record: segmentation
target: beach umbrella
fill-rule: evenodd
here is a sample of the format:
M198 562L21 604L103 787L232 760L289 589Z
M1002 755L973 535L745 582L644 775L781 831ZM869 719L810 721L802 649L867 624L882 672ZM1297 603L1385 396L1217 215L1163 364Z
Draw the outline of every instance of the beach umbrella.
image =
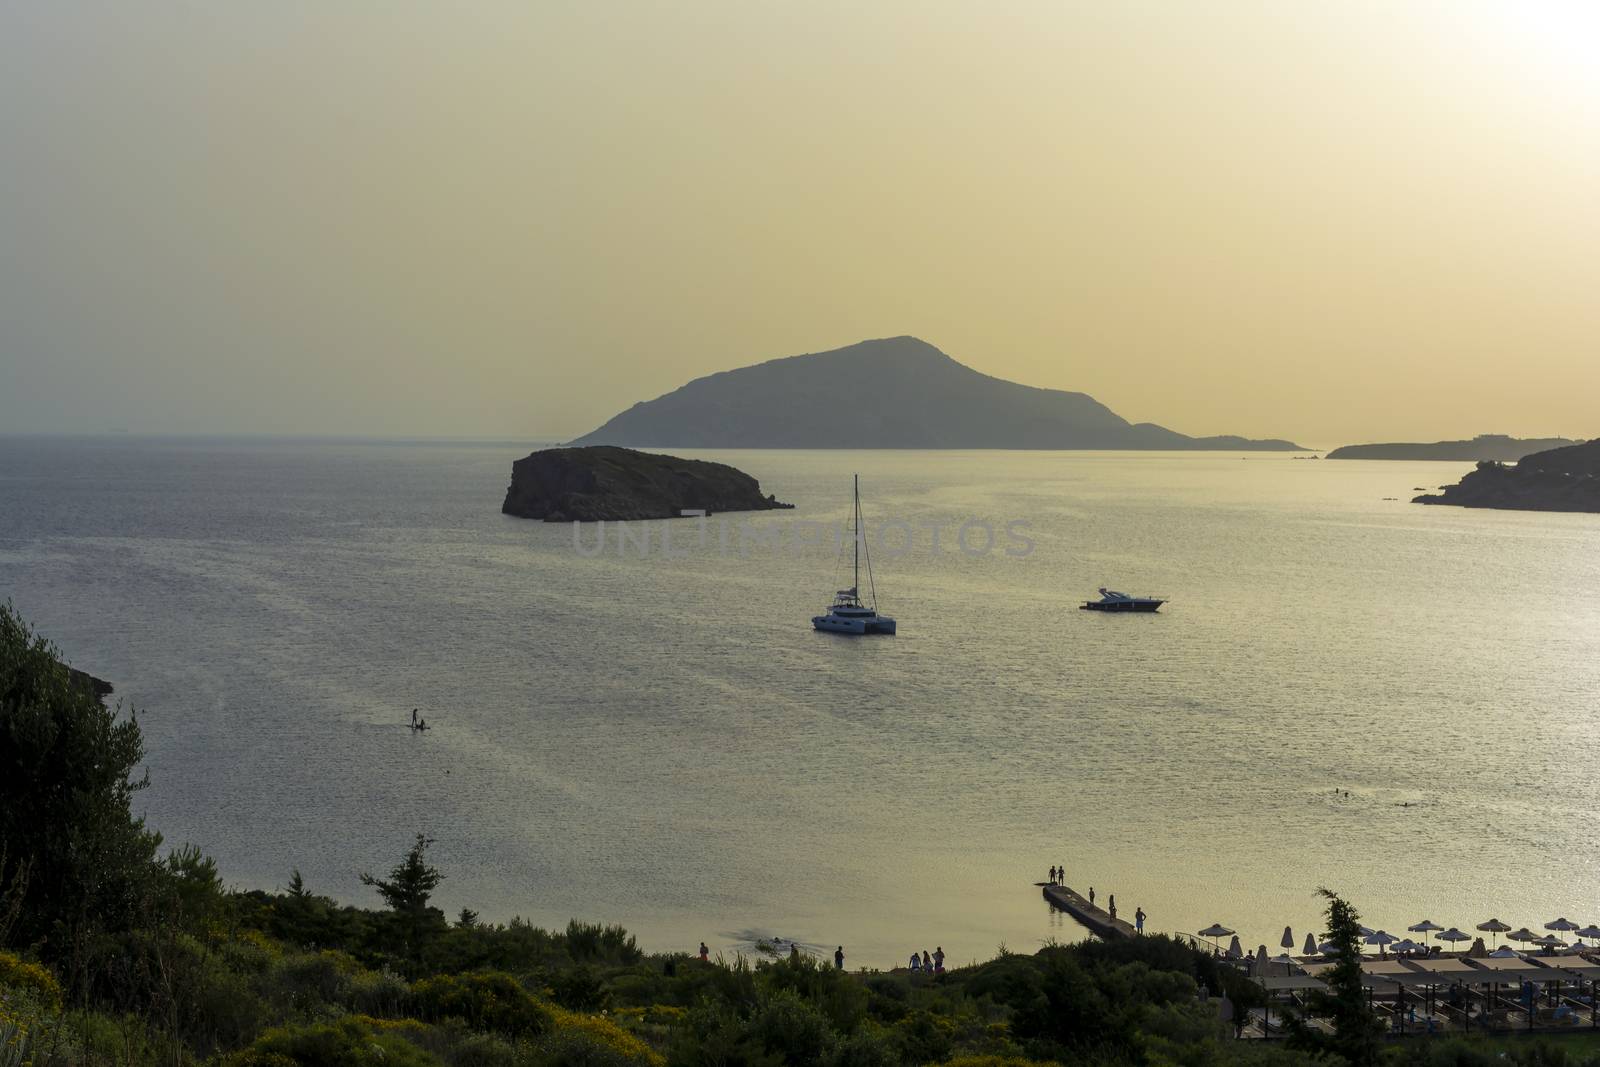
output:
M1497 937L1499 933L1508 932L1511 928L1496 918L1491 919L1476 926L1477 931L1489 932Z
M1280 946L1288 952L1293 950L1296 944L1290 927L1286 926L1280 941Z
M1572 922L1563 917L1543 925L1548 930L1563 932L1569 932L1579 930L1578 924Z
M1318 951L1324 955L1331 955L1339 951L1339 945L1331 941L1327 941L1318 946Z
M1409 953L1424 950L1426 946L1408 939L1393 942L1388 948L1397 954L1402 953Z
M1438 939L1453 943L1472 940L1473 936L1453 927L1449 929L1441 932L1436 935Z
M1503 946L1487 954L1491 958L1503 959L1516 958L1522 958L1522 955L1508 946Z
M1596 938L1600 938L1600 926L1591 924L1575 931L1581 937Z
M1506 934L1509 940L1515 940L1521 942L1532 942L1537 940L1538 936L1532 931L1524 927Z
M1297 961L1286 952L1272 958L1270 962L1292 965L1297 965Z
M1244 955L1241 944L1237 935L1233 935L1227 954L1229 958L1238 959Z
M1384 955L1384 948L1398 939L1384 930L1379 930L1369 934L1364 939L1364 943L1370 945L1377 945L1380 950L1380 957Z
M1437 931L1441 931L1445 928L1436 924L1426 919L1416 924L1409 927L1407 931L1428 934Z
M1234 934L1234 931L1221 925L1220 923L1215 923L1210 926L1199 931L1199 935L1214 939Z
M1566 948L1566 942L1552 934L1532 938L1532 943L1549 948Z
M1318 951L1318 945L1314 934L1308 932L1303 950L1303 954L1308 955L1315 955Z

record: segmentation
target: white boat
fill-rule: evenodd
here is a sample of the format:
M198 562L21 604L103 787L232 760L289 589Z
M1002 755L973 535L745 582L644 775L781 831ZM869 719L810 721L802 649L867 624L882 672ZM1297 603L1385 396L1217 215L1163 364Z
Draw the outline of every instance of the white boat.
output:
M827 613L812 617L814 628L821 631L852 635L881 634L893 635L897 632L895 619L879 614L876 609L875 590L870 605L862 603L859 593L859 576L862 550L866 540L865 531L861 521L859 486L859 476L855 476L853 566L854 582L850 588L837 591ZM868 562L869 588L872 583L869 551Z

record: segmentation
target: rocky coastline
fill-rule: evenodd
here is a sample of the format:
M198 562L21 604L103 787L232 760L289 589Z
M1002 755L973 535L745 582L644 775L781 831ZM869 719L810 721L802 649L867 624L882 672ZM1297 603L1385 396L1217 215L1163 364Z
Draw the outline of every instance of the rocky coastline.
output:
M551 522L624 521L680 517L685 511L719 512L780 509L794 507L762 492L757 479L729 465L609 446L548 448L516 461L501 511L505 514Z

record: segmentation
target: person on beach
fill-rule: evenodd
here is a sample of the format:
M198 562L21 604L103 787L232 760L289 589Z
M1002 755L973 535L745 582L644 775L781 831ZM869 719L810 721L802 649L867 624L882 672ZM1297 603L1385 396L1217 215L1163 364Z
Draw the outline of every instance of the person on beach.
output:
M944 971L944 954L941 946L937 946L933 956L934 968L936 974L942 974Z
M909 968L912 972L920 973L921 969L921 960L920 955L914 950L910 957Z
M702 962L708 962L709 958L709 950L707 944L702 941L699 946L699 957Z
M1146 916L1141 907L1137 907L1135 915L1135 921L1136 933L1142 935L1143 931L1143 927Z
M418 709L414 707L411 717L411 723L414 728L418 724Z
M932 974L933 968L932 960L926 949L922 951L922 959L924 971Z
M845 955L841 945L837 947L834 956L836 970L843 971Z
M1064 865L1058 865L1057 870L1057 884L1063 886L1065 885L1065 870Z
M1108 897L1108 911L1110 919L1114 920L1116 919L1117 911L1114 893Z
M1095 889L1091 885L1088 891L1088 897L1090 905L1093 906L1095 902Z
M1053 865L1049 870L1049 884L1053 885L1057 885L1057 868Z

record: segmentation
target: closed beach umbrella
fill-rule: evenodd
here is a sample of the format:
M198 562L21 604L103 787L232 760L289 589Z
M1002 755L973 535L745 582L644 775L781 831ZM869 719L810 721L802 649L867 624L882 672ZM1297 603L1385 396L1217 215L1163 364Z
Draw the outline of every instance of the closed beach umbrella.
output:
M1445 929L1429 920L1425 920L1409 927L1407 931L1412 932L1429 934Z
M1280 946L1288 952L1293 950L1296 943L1290 927L1286 926L1280 941Z
M1315 955L1318 951L1318 945L1314 934L1308 932L1303 950L1303 954L1308 955Z
M1258 947L1255 955L1257 960L1262 963L1266 963L1268 956L1267 947L1263 944Z
M1472 940L1472 935L1453 927L1436 935L1438 939L1453 943Z
M1234 935L1231 941L1227 954L1231 959L1239 959L1244 955L1241 944L1237 935Z
M1498 934L1509 931L1511 928L1496 918L1493 918L1476 926L1477 931L1489 932L1497 937Z

